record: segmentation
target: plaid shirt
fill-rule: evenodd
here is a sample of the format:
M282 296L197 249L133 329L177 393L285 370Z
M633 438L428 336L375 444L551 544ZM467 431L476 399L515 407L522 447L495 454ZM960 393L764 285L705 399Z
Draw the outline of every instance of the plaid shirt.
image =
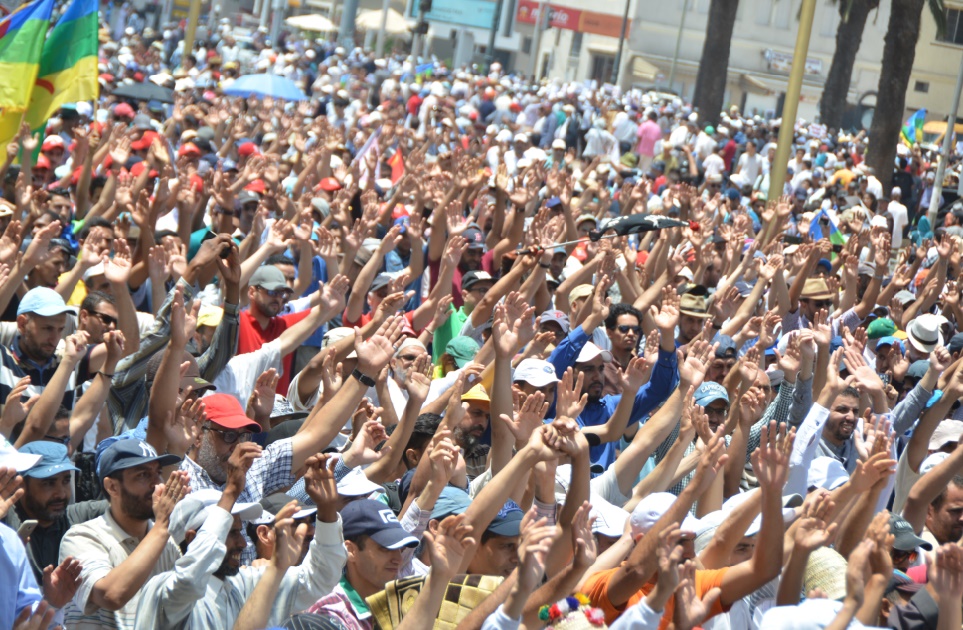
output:
M291 487L296 480L292 470L293 456L292 438L287 438L276 442L265 448L260 458L256 459L247 474L244 491L237 497L237 503L258 502L265 497ZM201 466L186 456L181 462L180 469L187 472L189 476L189 486L192 492L201 489L214 489L223 492L224 484L215 483ZM242 563L249 566L256 558L256 551L245 530L241 530L248 544L242 555Z
M350 584L345 576L331 594L322 598L306 611L310 613L323 614L335 618L348 630L372 630L374 623L374 619L364 600Z

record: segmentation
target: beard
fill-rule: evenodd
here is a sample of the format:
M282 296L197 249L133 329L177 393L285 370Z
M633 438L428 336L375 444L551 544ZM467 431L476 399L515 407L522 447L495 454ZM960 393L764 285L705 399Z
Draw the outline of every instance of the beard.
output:
M154 517L152 502L152 493L145 497L141 497L129 492L121 485L121 509L128 517L140 520L148 520Z
M456 442L464 451L464 456L466 460L474 457L478 457L487 454L487 446L481 443L478 437L469 431L458 427L454 430L454 437Z
M49 501L44 504L37 503L31 499L29 494L25 494L22 501L25 512L40 521L55 521L64 516L67 508L67 501L63 499Z
M227 476L221 460L214 450L209 437L202 440L197 456L197 462L207 473L215 483L222 484L226 482Z

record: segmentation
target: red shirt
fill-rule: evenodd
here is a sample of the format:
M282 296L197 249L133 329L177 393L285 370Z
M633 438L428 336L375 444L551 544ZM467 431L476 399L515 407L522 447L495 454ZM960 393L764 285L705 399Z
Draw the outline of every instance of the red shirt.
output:
M265 343L275 340L287 329L302 320L310 314L311 308L303 311L282 316L277 316L270 319L266 328L262 328L249 310L242 311L239 316L238 355L253 352L261 348ZM285 397L292 377L293 363L293 352L282 358L283 373L280 377L277 389Z

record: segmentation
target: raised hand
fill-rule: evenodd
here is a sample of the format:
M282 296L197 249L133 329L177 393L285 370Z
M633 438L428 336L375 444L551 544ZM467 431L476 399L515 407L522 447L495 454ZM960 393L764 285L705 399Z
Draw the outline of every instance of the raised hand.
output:
M828 493L813 493L808 497L803 507L803 515L796 526L793 536L795 546L807 552L811 552L832 542L837 532L838 524L829 522L829 518L835 505Z
M666 286L662 292L662 304L660 309L656 312L654 305L650 310L656 325L661 331L663 335L674 336L676 327L678 323L680 315L679 305L680 303L680 297L674 287Z
M350 282L346 275L339 274L327 282L322 290L319 303L322 308L328 311L338 313L342 312L345 306L346 300L346 295L350 287Z
M319 521L327 523L337 522L340 503L333 467L334 460L328 454L320 454L309 457L305 463L306 471L304 476L305 480L305 490L317 508L317 517Z
M188 472L175 470L171 474L166 484L158 484L153 492L152 501L155 525L162 525L166 527L169 523L170 516L174 508L190 491Z
M412 366L406 371L404 383L404 388L409 392L409 397L422 401L426 400L429 392L430 386L431 354L423 354L415 359Z
M270 562L282 573L288 569L300 563L303 545L309 529L306 523L295 526L294 516L299 510L299 506L296 500L292 500L277 513L273 525L276 537L275 550Z
M244 442L237 445L225 465L225 469L227 480L224 492L230 494L236 499L243 491L246 485L246 476L255 461L262 456L262 446L252 442Z
M636 392L649 381L655 362L649 354L645 357L636 357L631 359L622 374L622 379L623 393L627 392L631 395ZM656 345L659 339L656 336ZM657 331L652 332L657 335ZM650 333L650 338L654 335Z
M763 428L759 447L751 456L752 465L763 491L781 492L787 480L789 468L789 452L791 448L786 447L787 441L790 445L795 437L795 429L790 430L787 434L785 423L780 423L777 429L776 421L772 421L769 425Z
M22 488L23 481L14 468L0 467L0 519L5 518L9 511L19 500L26 491Z
M530 593L539 585L544 574L546 557L548 552L557 533L555 527L547 524L547 518L535 519L535 510L533 506L526 514L522 521L520 534L521 538L518 547L519 562L518 569L518 583L523 592Z
M428 554L431 561L430 573L444 581L450 581L457 573L465 558L477 547L477 540L471 536L473 528L465 523L465 514L448 516L440 524L436 533L426 529L424 536L428 549Z
M948 543L940 547L930 554L930 560L927 564L928 568L927 572L928 582L940 596L941 605L944 598L948 601L947 608L963 596L963 547L956 543ZM940 605L941 613L944 606Z
M0 421L0 426L6 431L10 431L21 422L25 420L29 411L35 403L39 400L39 396L34 396L23 402L23 396L29 387L32 379L28 376L25 376L18 381L7 397Z
M364 374L370 376L378 374L388 364L394 353L394 348L389 338L381 334L377 334L366 340L362 338L360 329L356 327L354 347L358 357L358 369Z
M679 366L680 380L680 386L689 386L698 388L703 382L716 346L711 344L704 340L699 340L689 344L687 355L683 358L681 351L677 351L677 361Z
M349 448L343 455L343 463L350 468L368 465L381 459L391 448L386 446L380 451L376 450L378 444L388 439L383 425L377 420L368 420L364 424ZM382 409L376 408L373 417L379 417Z
M692 630L702 623L714 607L716 602L721 596L721 589L717 587L712 588L700 599L695 591L696 577L696 567L692 561L686 561L681 572L682 579L676 592L674 613L673 617L675 630Z
M270 367L267 371L260 374L256 380L255 385L247 402L247 411L250 417L253 413L253 418L259 422L269 419L273 410L276 394L277 385L280 379L276 369Z
M520 406L515 410L514 419L502 413L498 418L506 425L518 443L526 443L534 431L543 425L545 416L550 406L542 392L536 392L527 396Z
M557 416L576 419L580 416L588 401L588 395L582 393L584 381L584 375L580 373L576 379L573 370L570 366L566 371L557 389Z
M592 529L594 518L590 518L591 506L587 500L577 510L571 529L572 542L574 553L573 565L577 568L587 569L593 565L597 557L597 544Z

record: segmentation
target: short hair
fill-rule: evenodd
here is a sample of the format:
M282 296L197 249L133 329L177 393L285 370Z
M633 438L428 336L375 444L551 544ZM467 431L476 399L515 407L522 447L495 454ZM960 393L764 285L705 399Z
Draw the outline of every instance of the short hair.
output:
M935 509L939 509L945 500L949 485L947 485L931 503L931 506ZM963 474L957 474L951 479L951 483L958 488L963 489Z
M99 216L95 216L86 220L83 227L77 236L78 240L85 240L93 229L97 227L102 227L113 231L113 226L111 222Z
M48 189L48 195L52 196L56 195L57 196L69 197L70 193L69 189L60 187L56 187L58 188Z
M848 386L837 396L845 396L854 398L859 399L860 395L859 390L852 386Z
M54 415L54 421L62 419L71 417L71 411L67 407L60 403Z
M91 313L95 307L100 304L105 302L115 306L116 303L115 298L109 294L99 291L90 291L80 305L80 309Z
M402 453L402 461L408 470L412 467L407 458L406 454L409 449L422 450L426 447L437 431L442 421L442 416L434 413L423 413L418 416L407 443Z
M296 262L291 258L284 254L275 254L267 258L263 264L266 266L269 265L285 265L296 266Z
M168 236L179 237L179 236L176 232L169 230L158 230L155 234L155 244L161 244L162 239Z
M619 317L625 315L635 316L640 325L643 319L642 313L632 305L627 303L619 303L612 306L608 316L605 321L605 328L609 330L613 330L617 323Z

